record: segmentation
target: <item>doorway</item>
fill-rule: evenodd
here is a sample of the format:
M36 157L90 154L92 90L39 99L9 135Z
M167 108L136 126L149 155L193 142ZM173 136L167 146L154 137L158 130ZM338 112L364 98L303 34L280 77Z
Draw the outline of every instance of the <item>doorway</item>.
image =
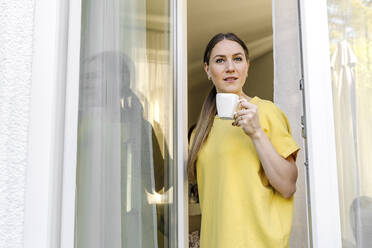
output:
M272 5L272 1L235 1L231 2L206 0L201 2L188 1L188 18L187 22L188 52L188 124L189 131L197 121L203 101L212 86L203 70L203 54L208 41L217 33L233 32L245 41L250 51L250 65L247 82L244 87L244 91L249 97L258 96L263 99L270 100L280 107L289 119L294 139L301 148L297 160L298 173L297 190L295 194L294 213L290 243L290 247L311 247L309 235L306 172L304 161L305 146L301 132L302 128L301 117L303 111L302 94L298 87L298 82L301 77L301 63L298 44L298 18L297 1L287 1ZM189 231L190 247L197 243L199 238L201 221L202 216L200 212L195 186L190 186L189 201Z

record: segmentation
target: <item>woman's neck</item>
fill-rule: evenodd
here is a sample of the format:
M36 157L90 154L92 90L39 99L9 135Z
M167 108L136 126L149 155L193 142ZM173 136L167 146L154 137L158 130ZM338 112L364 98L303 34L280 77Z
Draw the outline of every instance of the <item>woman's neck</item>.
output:
M242 91L238 94L241 98L247 99L245 100L250 101L252 98L248 96Z

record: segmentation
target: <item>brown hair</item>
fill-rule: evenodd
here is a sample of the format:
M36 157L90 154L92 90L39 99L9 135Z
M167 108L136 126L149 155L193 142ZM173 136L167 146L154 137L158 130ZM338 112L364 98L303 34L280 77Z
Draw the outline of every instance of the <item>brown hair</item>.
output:
M192 183L196 183L196 163L199 151L206 140L213 124L214 118L217 112L216 109L216 103L215 101L217 92L215 87L213 86L209 93L204 101L195 130L195 132L192 143L189 153L187 164L189 178ZM249 60L249 53L248 49L243 41L233 33L219 33L212 38L209 42L205 50L203 60L205 64L209 65L210 56L212 51L216 44L223 40L229 40L234 41L241 45L244 51L247 60Z

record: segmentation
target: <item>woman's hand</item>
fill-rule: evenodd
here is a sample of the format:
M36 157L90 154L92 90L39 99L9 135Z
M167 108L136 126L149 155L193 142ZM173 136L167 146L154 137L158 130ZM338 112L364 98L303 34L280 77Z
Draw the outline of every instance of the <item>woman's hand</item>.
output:
M245 99L241 98L238 103L239 111L237 111L234 115L234 122L231 124L234 126L242 127L244 132L252 138L256 136L261 135L260 134L262 130L259 121L258 113L258 109L257 106L249 102Z

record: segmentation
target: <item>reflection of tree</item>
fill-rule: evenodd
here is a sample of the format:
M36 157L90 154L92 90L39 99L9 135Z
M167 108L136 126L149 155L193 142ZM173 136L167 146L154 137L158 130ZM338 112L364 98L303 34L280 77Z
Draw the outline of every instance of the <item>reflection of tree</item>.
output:
M368 7L372 7L372 0L361 0L361 2L362 2L364 6Z
M372 158L367 148L370 147L372 135L369 126L371 121L372 111L372 106L371 102L372 94L372 43L371 39L372 21L372 11L371 4L372 0L328 0L329 29L331 52L331 56L335 51L338 43L343 40L347 41L354 53L357 59L355 70L356 111L356 116L358 124L358 140L360 153L359 154L359 165L361 168L361 183L365 186L360 186L363 191L372 193L372 184L367 182L366 175L371 174L372 172L365 169L370 168L368 163Z
M372 10L371 6L372 0L328 0L328 13L330 41L331 51L334 52L339 41L343 40L347 40L349 44L352 48L358 59L358 63L356 67L356 73L358 77L357 83L361 84L370 88L372 87L372 48L371 50L372 43L370 39L370 33L372 29Z
M349 209L353 198L357 198L362 195L372 195L372 179L371 181L372 169L370 163L372 156L370 149L372 145L372 133L370 127L372 120L372 47L372 43L370 38L372 27L372 0L328 0L328 9L329 33L331 56L335 54L337 46L345 40L356 57L357 62L354 67L355 77L355 86L347 89L342 96L337 96L337 92L334 92L334 99L336 139L339 174L340 210L341 214L343 246L345 248L348 241L353 247L355 242L358 247L363 247L353 239L352 230L351 230ZM358 163L354 164L344 158L352 155L348 149L344 149L350 141L350 129L348 125L351 121L356 126L357 162ZM344 115L343 118L337 118L337 111L344 110L352 104L356 107L355 116L351 116ZM353 227L356 233L363 233L362 226L358 226L361 220L356 220L357 225ZM350 103L347 97L353 90L355 90L355 101ZM345 64L346 67L351 65ZM341 58L345 61L345 57ZM371 235L368 239L372 239ZM333 83L335 83L335 77Z

